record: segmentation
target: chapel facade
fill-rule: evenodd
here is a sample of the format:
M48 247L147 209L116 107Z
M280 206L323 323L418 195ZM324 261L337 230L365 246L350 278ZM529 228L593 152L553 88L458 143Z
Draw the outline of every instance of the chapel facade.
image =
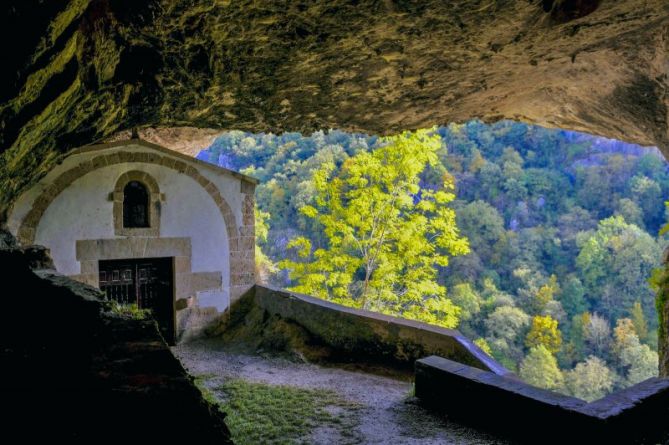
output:
M139 139L82 147L70 152L54 169L18 198L9 214L8 227L23 245L39 244L48 247L57 271L74 279L100 288L108 299L152 310L164 337L170 343L199 334L229 309L231 304L255 284L255 262L254 193L257 180Z

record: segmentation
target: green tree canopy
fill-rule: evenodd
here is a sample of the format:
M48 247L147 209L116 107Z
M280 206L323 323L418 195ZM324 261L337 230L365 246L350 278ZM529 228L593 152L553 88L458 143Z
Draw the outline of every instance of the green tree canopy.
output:
M525 382L538 387L551 390L557 390L562 388L564 381L563 375L559 368L556 360L552 353L541 344L530 349L528 354L521 363L520 368L520 376Z
M526 346L529 348L533 348L539 346L543 346L550 352L554 354L558 352L562 344L562 336L558 326L558 322L549 316L535 316L532 320L531 326L526 338Z
M447 205L455 198L453 181L447 174L437 189L420 188L420 177L427 167L438 163L437 151L441 149L440 138L425 130L385 138L381 146L372 151L359 153L345 161L339 170L330 162L324 163L314 174L312 179L315 195L313 205L305 205L300 210L302 214L316 221L322 228L326 240L324 246L314 246L308 237L296 237L287 246L298 250L298 260L283 260L281 267L289 270L290 276L295 283L291 290L317 296L343 304L424 321L448 327L457 326L459 310L447 297L446 288L437 282L438 267L448 266L449 257L469 252L467 240L458 233L454 210Z
M577 265L580 269L587 295L599 312L614 320L625 316L627 311L641 295L641 304L647 314L651 314L654 303L654 295L647 282L652 270L658 263L661 256L661 250L657 242L647 233L636 226L626 223L624 219L618 216L600 221L597 231L585 241L576 260Z
M600 399L610 392L613 388L616 377L614 373L607 367L605 362L597 357L591 356L584 362L578 364L573 370L565 372L565 384L568 391L574 396L589 402Z

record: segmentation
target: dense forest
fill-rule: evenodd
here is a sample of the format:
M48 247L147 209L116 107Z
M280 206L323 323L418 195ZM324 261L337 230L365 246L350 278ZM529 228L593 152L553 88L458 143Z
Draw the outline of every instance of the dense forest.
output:
M389 287L381 304L355 302L347 294L364 296L369 281L353 260L342 266L353 270L331 287L332 273L326 278L313 274L313 267L330 268L343 252L334 250L336 232L362 230L363 222L353 229L336 226L338 220L349 221L351 210L326 200L338 192L333 184L347 184L348 190L360 183L361 197L373 176L387 179L393 164L377 165L374 160L387 162L390 155L382 150L388 139L333 130L305 136L297 133L271 134L225 133L198 158L257 177L261 182L256 191L261 277L281 287L309 289L305 276L312 277L311 290L326 280L333 292L321 296L346 304L387 312L413 294L409 309L399 315L457 328L490 354L532 384L592 400L657 374L657 319L650 275L659 264L668 239L657 234L666 222L664 199L669 193L669 169L659 151L588 135L509 122L488 125L475 121L431 130L438 142L429 149L434 156L395 170L406 177L404 206L395 212L394 228L415 238L396 237L397 258L421 266L410 271L394 267L388 259L384 276L396 279L375 284ZM443 234L451 223L459 228L447 238L427 233L440 228ZM298 260L315 252L330 252L311 260L310 270ZM416 241L425 239L439 239L434 248ZM413 183L406 170L415 170L417 180ZM421 281L421 288L413 290L408 283ZM356 213L366 213L365 206L358 203ZM441 297L435 300L423 298L430 293ZM339 210L322 213L328 205ZM303 274L297 284L295 268Z

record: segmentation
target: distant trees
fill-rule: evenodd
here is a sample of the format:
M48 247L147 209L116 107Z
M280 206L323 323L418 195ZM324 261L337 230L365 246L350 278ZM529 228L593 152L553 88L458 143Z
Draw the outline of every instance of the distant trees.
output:
M635 332L641 341L646 341L649 335L648 326L645 315L640 302L636 301L630 310L630 317L634 327Z
M506 232L503 219L495 208L482 200L478 200L457 208L458 225L463 233L468 239L473 253L478 255L490 264L499 264L502 260L502 256L505 243Z
M487 334L486 340L491 348L495 357L502 361L506 358L518 363L523 356L522 341L523 336L530 322L530 318L525 312L518 308L510 306L502 306L496 308L488 317L484 322Z
M610 370L602 359L594 356L589 356L585 362L580 363L572 370L568 371L564 374L565 386L568 392L572 395L589 402L602 398L613 389L616 378L615 374Z
M542 344L531 348L526 356L522 361L520 365L520 376L525 382L541 388L552 390L561 390L564 384L564 378L555 358L551 352Z
M586 311L589 307L585 299L585 293L586 291L580 279L575 274L571 274L565 279L559 299L560 303L567 314L580 314Z
M661 250L656 241L647 233L638 227L627 223L621 216L600 220L597 230L583 242L576 263L581 273L583 283L586 289L586 294L594 308L612 320L620 319L638 299L647 312L651 314L654 303L654 295L647 282L652 270L660 262Z
M303 136L297 133L270 134L226 133L198 157L251 174L262 180L255 191L259 209L269 214L267 237L259 236L259 276L277 286L299 285L303 291L348 304L419 319L444 326L455 326L514 372L528 375L555 360L565 377L562 392L583 394L588 388L591 370L606 369L610 378L596 384L592 398L656 374L657 322L653 293L647 283L651 270L660 264L661 252L669 243L669 235L656 236L667 219L661 197L669 196L669 169L660 155L652 150L572 132L552 130L507 121L489 125L474 121L435 129L429 142L429 162L407 182L413 190L400 194L398 213L381 219L403 237L384 237L382 255L373 260L374 239L365 225L371 214L384 215L375 204L393 193L367 184L380 178L406 177L415 167L398 172L390 153L379 159L383 146L395 143L388 139L333 130ZM455 211L459 238L469 238L470 254L455 255L431 241L437 230L431 223L436 212L424 206L440 206L438 192L449 195L443 207ZM287 269L272 274L268 268L282 259L296 276L290 283ZM368 247L367 254L359 253L351 234ZM619 326L632 333L624 343L618 337ZM261 236L266 226L262 221L255 223Z
M584 327L584 337L586 346L588 353L592 354L599 357L604 358L608 357L611 344L611 330L608 320L596 314L588 316L588 322Z
M652 179L644 175L638 174L633 177L630 181L630 186L631 192L643 213L643 217L645 224L649 227L655 227L661 223L664 209L664 202L660 185Z
M532 320L531 326L526 338L525 345L531 349L539 346L543 346L548 351L553 354L559 352L562 344L562 335L558 327L558 322L549 316L535 316Z
M658 363L658 356L657 352L651 350L648 345L641 344L635 328L633 321L627 318L618 319L614 335L615 339L614 350L618 358L619 373L624 376L627 384L632 385L657 375Z

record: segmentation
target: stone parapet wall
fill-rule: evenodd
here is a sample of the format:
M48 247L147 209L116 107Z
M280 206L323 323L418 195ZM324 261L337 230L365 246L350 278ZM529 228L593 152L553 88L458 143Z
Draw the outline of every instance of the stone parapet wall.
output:
M669 443L669 379L654 378L591 403L575 398L534 387L516 379L512 379L436 356L431 356L415 362L415 393L422 403L445 414L450 418L478 428L483 428L525 443L540 444L594 443L611 444Z
M455 330L446 329L424 323L351 308L332 303L321 299L256 285L255 290L255 303L272 315L276 315L300 325L322 342L353 357L359 357L363 360L378 358L408 363L428 355L436 354L505 376L510 372L482 351L471 341Z

